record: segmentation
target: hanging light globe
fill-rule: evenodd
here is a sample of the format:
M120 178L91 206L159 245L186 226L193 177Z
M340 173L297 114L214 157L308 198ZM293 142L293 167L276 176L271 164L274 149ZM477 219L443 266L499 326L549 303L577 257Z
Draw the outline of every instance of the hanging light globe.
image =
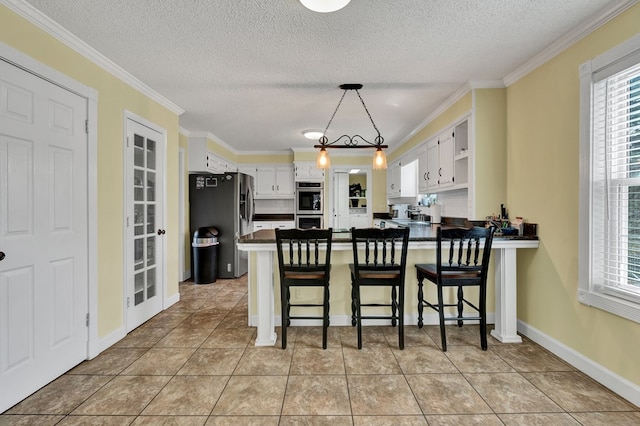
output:
M336 11L341 9L345 7L351 0L300 0L301 3L307 8L313 11L323 13L327 13Z

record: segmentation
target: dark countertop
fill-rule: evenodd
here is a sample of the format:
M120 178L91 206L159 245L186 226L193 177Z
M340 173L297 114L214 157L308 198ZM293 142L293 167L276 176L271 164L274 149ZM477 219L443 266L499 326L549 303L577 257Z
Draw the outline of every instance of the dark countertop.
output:
M254 214L253 219L253 221L294 221L295 219L294 214Z
M410 227L410 241L436 241L436 230L440 225L428 225L414 226ZM275 230L260 230L240 237L240 243L275 243ZM337 243L342 242L351 242L351 237L348 229L334 230L333 241ZM494 235L494 241L499 240L503 241L510 240L519 241L538 240L538 236L510 236Z

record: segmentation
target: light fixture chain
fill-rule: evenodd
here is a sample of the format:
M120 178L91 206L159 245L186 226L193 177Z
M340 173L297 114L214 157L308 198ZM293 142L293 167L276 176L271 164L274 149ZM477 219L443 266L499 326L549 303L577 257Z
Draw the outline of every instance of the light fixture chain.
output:
M344 89L343 94L332 115L326 127L325 128L323 135L324 136L326 137L327 131L331 124L343 100L347 92L347 90L345 90Z
M358 90L356 88L355 91L359 98L371 122L378 135L379 136L380 136L380 132L376 125L375 124L370 113L369 113L368 109L361 96Z

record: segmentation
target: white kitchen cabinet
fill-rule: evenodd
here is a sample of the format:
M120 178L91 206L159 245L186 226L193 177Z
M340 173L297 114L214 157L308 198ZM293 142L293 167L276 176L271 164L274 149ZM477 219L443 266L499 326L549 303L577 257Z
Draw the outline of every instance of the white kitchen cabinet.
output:
M454 128L454 177L453 181L455 189L468 187L469 181L469 148L468 125L468 120L464 120Z
M401 189L402 185L401 180L402 172L401 168L402 166L400 161L396 161L388 165L387 172L387 198L396 198L401 196Z
M280 166L268 166L256 168L255 191L255 199L261 199L288 198L294 198L294 173L292 165L284 165Z
M293 229L295 226L295 221L274 221L272 222L271 223L272 229L277 229L275 228L284 229Z
M292 229L296 226L294 221L254 221L253 224L253 232L265 229L277 229L275 228L284 229Z
M418 163L418 191L420 194L424 194L428 193L429 188L428 181L428 159L427 144L423 144L420 148L417 153Z
M387 173L387 198L410 197L415 197L417 194L417 161L408 161L399 160L388 166Z
M324 169L318 169L315 163L295 163L295 177L294 175L295 182L310 182L319 181L324 182L325 174Z
M438 140L438 187L441 189L453 186L454 169L453 168L454 144L453 132L450 130L442 133Z
M427 167L426 165L427 173L427 187L429 191L437 190L439 186L439 182L438 178L439 172L439 157L438 142L437 138L427 142L426 147Z
M238 170L236 165L219 156L216 155L209 151L207 147L207 139L198 137L189 139L189 160L188 168L189 172L205 172L219 174L230 172L235 172Z
M437 137L426 142L425 147L418 152L418 183L420 193L438 192L461 187L465 187L468 182L468 170L467 122L466 120L454 128L447 129ZM455 136L460 128L459 137Z
M351 214L349 215L350 221L350 225L351 227L362 228L370 227L371 225L369 222L367 214Z
M253 232L256 232L260 230L267 229L272 229L271 227L271 223L267 221L257 221L253 222Z

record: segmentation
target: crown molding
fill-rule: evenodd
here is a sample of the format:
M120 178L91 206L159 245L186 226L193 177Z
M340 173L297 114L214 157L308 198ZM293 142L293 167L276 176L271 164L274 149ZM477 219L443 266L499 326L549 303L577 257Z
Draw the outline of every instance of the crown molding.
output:
M275 150L253 151L242 151L238 154L242 156L253 155L289 155L293 154L293 151L290 147L289 149L283 150Z
M183 134L181 135L188 137L190 136L190 132L186 129L180 126L179 129L179 134Z
M500 89L507 88L503 80L478 80L476 81L469 81L470 89Z
M194 132L189 132L189 137L202 138L206 138L211 140L215 143L231 152L235 155L245 154L243 152L239 151L230 145L225 142L220 138L214 134L208 131L196 131Z
M130 86L172 112L178 115L182 115L185 111L177 105L155 91L118 65L84 42L47 16L23 0L0 0L1 4L25 19L100 67L118 78Z
M420 131L458 101L464 97L467 93L473 89L471 82L465 82L429 115L411 132L408 135L393 146L386 150L389 154L400 148Z
M526 75L553 58L574 44L600 27L625 11L640 1L640 0L619 0L603 11L577 27L554 42L546 48L512 72L503 78L506 86L510 86Z

